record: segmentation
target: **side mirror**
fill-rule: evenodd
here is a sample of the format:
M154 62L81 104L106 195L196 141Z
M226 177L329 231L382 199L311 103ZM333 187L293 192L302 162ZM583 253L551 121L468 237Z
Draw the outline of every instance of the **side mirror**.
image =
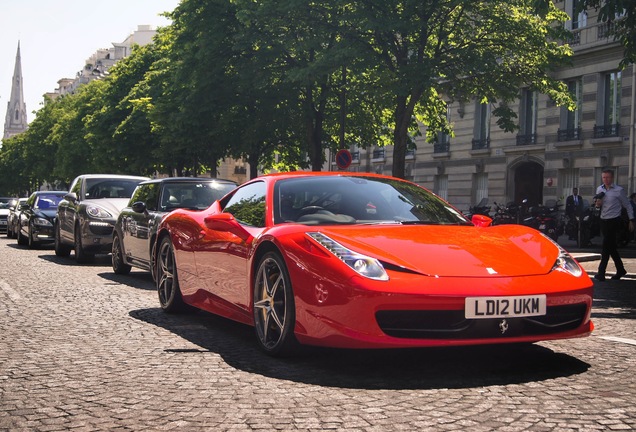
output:
M24 211L24 210L28 210L30 207L30 205L25 203L19 206L19 210Z
M251 236L239 223L234 217L234 216L228 213L216 213L208 216L204 218L204 223L208 229L216 231L225 231L233 234L245 241L247 241Z
M144 202L139 201L134 203L133 203L131 207L134 212L139 213L146 213L147 208Z
M493 220L489 217L484 215L476 214L472 216L471 220L474 225L480 227L487 227L491 225Z
M76 202L77 200L77 196L75 193L71 192L68 193L64 195L64 199L65 199L71 202Z

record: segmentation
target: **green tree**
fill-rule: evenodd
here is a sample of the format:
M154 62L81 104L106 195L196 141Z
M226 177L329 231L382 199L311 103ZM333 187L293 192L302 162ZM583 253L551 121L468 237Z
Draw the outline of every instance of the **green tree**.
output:
M558 43L567 35L559 24L568 17L550 2L526 0L390 0L379 2L361 0L354 3L345 18L348 28L345 38L357 41L362 56L375 59L376 67L370 66L369 77L383 85L377 89L378 104L383 104L390 113L389 124L393 130L393 176L404 177L405 157L415 120L428 125L431 132L449 129L445 117L446 101L463 100L478 97L497 106L493 113L498 117L500 126L507 130L513 130L515 114L508 107L508 103L517 99L520 87L527 86L547 94L559 104L572 104L571 98L563 84L551 78L549 73L552 68L564 61L572 54L569 46Z
M147 77L146 89L149 93L145 102L152 124L153 131L159 134L158 158L169 169L175 169L180 176L187 173L195 174L209 170L215 175L218 162L227 152L227 137L219 135L220 116L231 98L224 81L225 56L228 50L223 44L226 39L223 24L226 17L225 2L221 1L184 0L170 15L174 23L165 30L158 40L161 57L154 65L151 72Z
M338 87L343 82L337 77L348 62L347 55L354 59L354 53L340 36L341 17L345 6L338 1L310 2L303 0L265 0L257 2L246 0L234 0L238 6L238 15L244 27L242 37L250 43L255 60L253 66L265 72L271 89L282 87L287 89L279 103L279 109L288 121L287 130L279 129L281 141L278 151L285 149L286 155L300 157L298 165L303 166L302 155L306 151L311 170L322 170L325 147L336 146L328 132L336 129L340 111L331 109L338 106Z
M99 98L95 98L93 108L83 119L86 141L91 150L100 156L95 161L95 168L103 172L135 174L151 174L155 169L156 164L152 156L152 150L156 145L157 137L152 133L149 120L143 111L134 109L134 101L138 96L137 87L158 57L154 44L149 44L143 47L135 46L130 56L121 60L110 69L107 77L99 87Z
M616 41L617 39L624 48L624 53L623 58L620 64L621 69L636 62L636 0L576 0L580 11L588 8L592 8L598 11L598 21L608 24L609 34L613 35Z

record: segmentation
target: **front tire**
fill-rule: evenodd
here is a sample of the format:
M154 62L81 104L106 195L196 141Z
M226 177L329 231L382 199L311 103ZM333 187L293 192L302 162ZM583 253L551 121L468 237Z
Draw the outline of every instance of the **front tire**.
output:
M293 333L295 322L295 303L290 278L282 257L277 252L268 252L263 256L258 265L253 288L253 308L255 329L257 338L260 348L270 355L275 356L283 356L292 354L296 349L298 344Z
M28 238L23 235L22 234L21 226L19 226L17 236L17 241L18 245L22 245L23 246L28 244Z
M38 244L33 237L33 226L30 222L29 227L27 240L29 249L34 249L38 247Z
M75 239L75 244L74 249L76 262L80 264L88 263L93 260L94 256L93 254L87 253L83 247L82 243L81 234L81 228L78 224L75 229L74 237Z
M55 235L54 244L55 252L56 256L61 257L68 257L72 249L68 246L63 244L61 238L60 226L59 222L55 222Z
M170 237L166 236L161 241L156 259L156 283L160 304L163 311L169 313L181 312L185 310L185 306L179 286L176 262L174 256L173 246Z
M112 267L115 274L125 275L131 272L131 266L125 263L124 258L123 252L119 235L115 234L113 239L112 248Z

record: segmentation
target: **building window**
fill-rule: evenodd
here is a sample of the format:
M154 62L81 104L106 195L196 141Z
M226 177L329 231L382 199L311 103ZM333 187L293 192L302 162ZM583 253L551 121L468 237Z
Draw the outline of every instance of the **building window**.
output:
M520 134L517 135L517 145L522 145L535 144L536 142L537 119L538 103L538 92L523 88L520 103L520 111L519 115L520 119Z
M490 140L490 119L491 113L490 104L477 101L476 104L475 115L474 138L472 141L472 149L480 149L489 148Z
M574 30L585 27L587 24L587 15L586 11L579 11L578 6L579 1L572 0L568 0L569 4L568 13L571 18L571 30Z
M488 173L477 173L473 175L473 182L474 188L473 195L474 193L473 202L478 203L483 199L488 197Z
M448 175L444 174L434 176L434 192L440 197L445 200L448 200Z
M581 119L582 99L582 81L580 78L567 82L569 92L575 97L577 106L573 112L566 107L562 107L561 112L560 127L558 131L558 141L563 141L578 140L582 139Z
M379 149L373 150L372 155L372 162L383 162L385 159L385 149L381 148L383 149Z
M438 132L435 137L434 148L434 153L445 153L449 151L450 139L450 135L442 132ZM451 113L451 108L447 103L446 108L446 119L448 124L450 125Z
M621 102L621 91L622 73L618 71L607 73L604 77L603 84L600 89L602 93L598 99L603 105L598 111L602 114L602 118L597 118L597 124L594 128L594 137L598 138L615 136L619 136L620 126Z

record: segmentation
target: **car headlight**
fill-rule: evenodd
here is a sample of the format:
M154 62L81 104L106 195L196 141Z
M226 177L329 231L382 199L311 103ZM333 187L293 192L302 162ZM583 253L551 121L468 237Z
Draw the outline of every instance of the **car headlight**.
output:
M323 234L318 232L311 232L306 234L321 245L355 271L361 275L371 279L386 281L389 277L381 263L377 259L366 256L353 251L347 248Z
M103 209L97 206L91 205L87 205L86 208L86 212L89 216L97 218L111 218L113 217L110 213Z
M582 272L581 268L578 264L568 253L563 250L561 250L559 255L554 265L552 270L564 271L569 273L577 277L581 276Z
M544 237L551 241L557 247L559 251L559 255L556 260L551 271L563 271L573 275L573 276L578 277L582 275L583 271L577 262L559 245L555 241L549 237L542 233L541 233Z
M51 222L48 219L40 217L36 217L35 219L34 217L34 224L44 226L52 226Z

